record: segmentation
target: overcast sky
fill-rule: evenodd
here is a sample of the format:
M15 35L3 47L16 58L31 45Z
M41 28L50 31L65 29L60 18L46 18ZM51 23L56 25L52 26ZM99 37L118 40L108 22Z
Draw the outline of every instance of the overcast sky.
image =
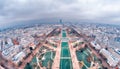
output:
M53 22L58 20L59 19L63 19L63 21L76 22L88 22L93 23L91 22L98 23L108 23L113 24L115 23L120 24L120 0L0 0L0 26L11 25L14 23L27 21L34 20L45 20L46 22L49 21L53 21Z

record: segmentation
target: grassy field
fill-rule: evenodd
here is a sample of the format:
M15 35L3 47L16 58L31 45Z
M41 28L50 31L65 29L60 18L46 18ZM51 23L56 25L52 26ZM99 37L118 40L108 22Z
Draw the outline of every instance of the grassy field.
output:
M61 59L60 64L60 69L72 69L72 64L71 59Z

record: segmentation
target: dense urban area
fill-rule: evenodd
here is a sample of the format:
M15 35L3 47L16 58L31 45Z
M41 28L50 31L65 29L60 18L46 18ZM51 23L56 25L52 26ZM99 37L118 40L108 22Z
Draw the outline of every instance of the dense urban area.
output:
M120 69L120 26L116 25L103 24L85 23L65 23L63 24L59 23L54 24L50 23L52 24L41 24L25 25L20 27L16 27L10 28L3 30L1 30L0 35L0 69Z

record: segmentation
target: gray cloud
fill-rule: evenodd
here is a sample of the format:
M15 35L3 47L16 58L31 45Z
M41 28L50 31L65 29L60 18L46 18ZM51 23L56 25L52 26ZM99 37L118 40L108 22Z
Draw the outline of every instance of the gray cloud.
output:
M1 26L6 24L10 24L21 21L37 20L42 19L49 19L49 18L54 21L55 18L61 18L66 21L82 21L86 22L87 21L92 22L96 22L101 23L99 22L108 23L119 23L120 25L120 13L119 15L120 9L120 0L0 0L0 24Z

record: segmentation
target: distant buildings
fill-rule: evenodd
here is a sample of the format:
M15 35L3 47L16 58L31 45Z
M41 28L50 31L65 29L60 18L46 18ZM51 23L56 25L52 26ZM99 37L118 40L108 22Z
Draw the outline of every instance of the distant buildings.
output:
M17 64L25 57L30 53L31 53L31 50L29 49L35 49L37 45L40 41L44 40L45 37L44 36L49 34L51 31L57 27L61 27L62 25L53 24L48 25L50 24L43 25L45 24L37 25L29 27L18 28L9 30L9 31L0 32L0 51L5 58L11 60L15 63ZM86 24L82 23L84 24L73 24L72 27L79 33L84 34L91 37L92 38L94 38L94 41L91 41L90 43L98 52L99 53L103 55L107 60L106 62L111 66L114 67L120 62L120 44L120 27L106 25L92 24ZM71 40L76 41L76 42L71 45L74 46L79 43L82 42L82 39L78 38L74 38ZM55 41L60 40L60 38L54 37L53 37L47 41L53 44L57 44L56 43L51 41L53 40ZM111 48L111 46L114 50L114 54L113 51L107 50L104 48ZM65 38L61 39L64 41L68 41L69 40ZM119 54L116 58L115 54ZM60 20L60 23L62 23L62 20ZM72 26L71 25L68 24L68 26ZM0 69L2 69L1 67ZM116 49L117 48L119 49Z
M6 31L0 32L0 50L2 54L5 59L12 60L15 64L19 64L19 62L21 62L23 58L28 56L29 53L31 53L31 50L36 48L37 44L39 43L41 39L43 39L44 36L49 34L55 27L56 26L51 25L47 24L49 25L44 25L44 24L42 25L37 25L29 27L24 27L13 29ZM36 38L35 36L37 35L38 37Z
M16 46L11 46L11 47L2 51L2 54L6 59L10 59L19 52L19 47L21 46L17 45L14 45Z
M77 28L74 29L77 30L79 33L84 34L93 38L102 46L106 46L113 47L113 46L119 48L120 48L119 44L120 44L120 43L119 40L120 42L119 36L120 38L120 29L119 31L120 27L118 26L110 25L106 25L102 24L104 25L100 24L88 24L84 23L86 24L82 23L77 23L75 24L74 22L73 26Z
M120 37L119 39L120 35L120 26L109 25L99 24L94 24L90 23L92 24L87 23L89 24L85 23L86 24L82 23L72 23L74 29L80 33L84 35L84 34L94 39L95 40L90 42L90 43L92 47L100 53L107 59L107 63L112 67L115 67L117 64L119 68L120 65L120 45L119 47L120 43ZM112 47L114 50L111 50ZM107 49L109 50L106 50Z

